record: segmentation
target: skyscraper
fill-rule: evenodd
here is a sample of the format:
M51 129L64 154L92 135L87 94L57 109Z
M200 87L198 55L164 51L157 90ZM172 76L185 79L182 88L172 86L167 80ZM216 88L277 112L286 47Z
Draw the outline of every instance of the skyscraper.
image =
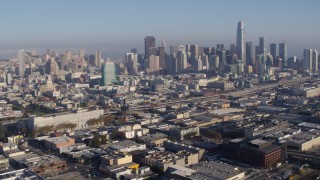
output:
M259 40L259 54L262 54L263 56L263 63L265 63L267 59L267 50L266 41L266 37L260 37Z
M182 51L178 51L176 56L176 60L177 64L176 66L177 72L181 73L182 72L187 68L187 55L185 51L181 50Z
M152 36L146 36L145 39L145 58L148 59L151 54L150 53L149 49L153 47L155 47L155 38Z
M159 56L151 55L149 57L147 72L150 75L158 75L159 73Z
M101 68L101 57L102 59L101 55L101 51L96 51L95 60L95 65L97 68Z
M246 52L245 47L246 49L245 44L245 30L244 23L241 21L238 22L237 33L236 45L237 51L237 55L238 59L241 59L243 63L242 63L245 67L246 65Z
M25 72L25 52L22 48L20 51L19 49L17 56L17 60L19 64L19 71L18 75L21 77L23 77Z
M281 43L279 43L279 55L282 60L283 60L282 63L283 63L282 67L287 67L287 50L285 42Z
M275 43L271 43L270 46L270 54L272 55L273 59L276 59L278 55L277 44Z
M312 64L313 70L314 72L318 72L318 51L317 50L313 50L312 55Z
M313 55L312 53L312 49L304 49L304 54L303 65L303 69L305 70L309 70L310 72L313 68L312 65L312 58L313 60L312 55Z
M157 53L159 57L159 64L160 68L164 69L165 68L166 58L165 48L163 45L162 47L158 47L158 53Z
M102 85L105 86L111 84L111 83L116 81L116 67L114 63L110 62L106 62L102 64L101 73L102 71Z
M247 57L246 63L247 65L251 65L251 66L255 64L255 49L252 42L247 42L246 45L246 59Z
M79 57L82 58L85 56L85 50L84 49L80 49L79 52Z
M198 57L199 53L199 49L198 45L196 45L192 44L191 46L190 44L190 49L191 57L199 58Z
M128 70L128 73L131 75L136 75L138 72L138 55L135 53L126 53L125 58L125 64Z

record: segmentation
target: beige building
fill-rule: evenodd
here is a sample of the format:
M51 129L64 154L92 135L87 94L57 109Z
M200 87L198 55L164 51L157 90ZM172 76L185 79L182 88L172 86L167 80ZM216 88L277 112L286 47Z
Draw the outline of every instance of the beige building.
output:
M151 134L139 137L138 140L140 142L146 144L147 147L149 148L154 147L158 147L163 146L164 142L168 140L167 136L166 134L158 133L154 133L156 134Z
M287 141L287 145L301 151L307 151L312 148L320 145L320 130L313 129L307 132L302 132L295 135Z

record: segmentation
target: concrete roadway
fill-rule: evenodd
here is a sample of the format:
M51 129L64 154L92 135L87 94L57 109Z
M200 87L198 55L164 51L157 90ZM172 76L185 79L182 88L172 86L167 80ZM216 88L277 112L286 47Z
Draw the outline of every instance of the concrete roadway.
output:
M311 78L309 77L303 77L305 78L300 78L293 80L287 81L289 80L284 80L277 83L261 85L246 89L233 92L219 94L217 95L206 97L200 97L184 98L176 100L163 102L158 102L157 105L158 106L166 105L183 103L188 102L202 101L207 102L217 100L219 99L220 95L231 96L229 95L240 97L238 96L243 96L248 95L259 92L263 90L266 90L274 88L279 85L283 85L288 86L303 82ZM147 109L151 106L147 105L138 105L133 107L132 107L128 110L131 111L135 111L140 110Z

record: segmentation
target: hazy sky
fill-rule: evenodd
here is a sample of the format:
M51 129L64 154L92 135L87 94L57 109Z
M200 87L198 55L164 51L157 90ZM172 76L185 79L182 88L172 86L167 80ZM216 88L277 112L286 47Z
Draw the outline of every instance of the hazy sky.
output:
M301 56L304 48L312 48L320 50L320 0L50 0L9 0L0 2L0 57L9 57L15 54L17 49L36 49L40 52L47 48L61 51L67 49L75 50L83 47L88 53L98 49L104 51L104 57L123 57L124 53L135 47L143 53L144 39L145 35L152 35L156 37L156 42L159 46L163 39L168 46L172 44L182 44L193 43L203 46L214 46L218 43L224 43L228 48L231 42L235 44L237 21L241 20L245 23L246 41L251 41L257 44L259 36L266 36L269 49L269 43L286 41L289 55Z

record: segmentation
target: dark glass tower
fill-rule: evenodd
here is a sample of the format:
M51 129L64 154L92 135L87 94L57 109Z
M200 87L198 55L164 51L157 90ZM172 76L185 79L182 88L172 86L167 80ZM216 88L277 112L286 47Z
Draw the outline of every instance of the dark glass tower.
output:
M246 56L247 60L246 61L247 65L249 65L253 66L255 63L255 47L254 47L252 42L247 42L246 45Z
M145 39L145 58L148 59L151 54L150 53L150 48L154 48L155 46L155 38L152 36L146 36ZM157 48L156 51L154 52L157 52Z
M282 67L287 67L287 50L285 42L281 43L279 43L279 55L282 60L283 60L282 62L282 64L283 62Z

